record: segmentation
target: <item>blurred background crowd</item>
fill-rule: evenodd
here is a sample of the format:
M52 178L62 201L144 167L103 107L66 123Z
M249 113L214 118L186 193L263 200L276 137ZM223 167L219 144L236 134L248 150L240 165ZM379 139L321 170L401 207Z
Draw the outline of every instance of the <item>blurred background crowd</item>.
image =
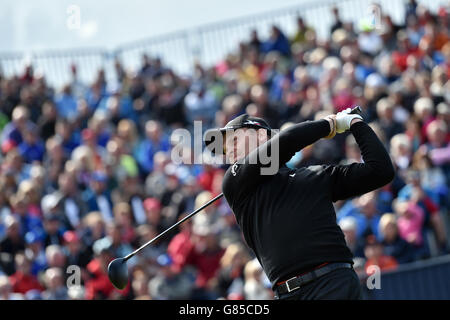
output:
M219 193L226 166L217 166L205 151L202 164L195 164L194 146L185 146L183 164L172 162L171 153L175 143L171 133L178 127L192 130L194 120L202 121L203 129L222 126L241 113L265 118L272 127L283 130L294 123L316 119L358 105L362 107L364 119L374 129L389 151L397 173L393 183L357 198L335 203L338 222L355 257L355 267L362 280L374 264L383 271L396 269L402 264L449 253L449 210L450 148L449 143L450 107L450 40L448 7L434 12L409 0L403 24L394 24L388 15L383 14L379 26L363 21L358 25L342 20L338 8L332 7L334 22L326 41L319 41L314 30L299 16L296 34L286 34L274 24L269 38L261 39L255 30L233 51L212 67L196 63L191 77L177 74L158 57L143 56L141 67L137 72L128 71L118 59L114 65L118 83L107 83L104 70L100 70L93 84L78 81L76 64L71 66L72 81L57 88L48 87L44 75L35 75L30 64L22 74L6 78L0 74L0 299L273 299L270 283L253 254L247 248L230 208L222 198L129 261L130 281L126 289L119 292L107 279L107 265L113 258L125 256ZM355 140L350 134L341 134L330 140L322 140L296 154L287 164L291 168L319 164L344 164L363 161Z

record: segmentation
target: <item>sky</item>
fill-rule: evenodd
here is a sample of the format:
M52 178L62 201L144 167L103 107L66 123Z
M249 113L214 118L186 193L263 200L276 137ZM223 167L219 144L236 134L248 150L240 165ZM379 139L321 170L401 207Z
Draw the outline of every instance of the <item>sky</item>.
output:
M108 75L112 73L112 59L106 59L97 48L110 53L124 45L124 50L120 58L128 70L135 70L139 67L142 52L161 57L165 63L183 74L191 72L194 60L198 59L205 65L216 63L228 53L236 49L239 42L249 36L250 30L256 27L262 40L268 35L270 24L278 24L288 36L294 34L296 27L294 17L298 14L302 15L307 23L316 28L319 39L329 36L329 27L332 18L327 5L333 2L338 3L343 20L356 22L365 17L373 0L108 0L0 0L0 68L6 76L22 71L25 64L32 62L35 69L44 73L50 83L66 83L68 75L67 66L74 62L79 68L80 79L87 82L91 81L97 69L106 68ZM376 0L397 22L403 19L404 0ZM141 40L185 30L187 37L162 37L163 41L155 43L139 41ZM221 23L227 20L241 17L249 17L245 26L237 23L225 24L227 28L214 28L208 24ZM448 0L419 0L419 2L435 8ZM90 51L80 50L71 50L66 56L61 56L60 50L94 48ZM268 16L253 18L260 13L275 13ZM49 59L48 51L58 52ZM308 6L307 10L297 9L303 5ZM4 55L4 53L19 53L19 55ZM139 45L129 45L134 42ZM273 12L282 9L279 13Z
M112 0L108 1L102 0L97 1L87 0L41 0L37 1L23 0L0 0L0 52L33 51L47 49L61 49L85 47L102 47L110 49L127 42L153 36L194 27L209 23L290 6L312 0L229 0L225 1L203 0ZM79 24L73 19L80 16Z

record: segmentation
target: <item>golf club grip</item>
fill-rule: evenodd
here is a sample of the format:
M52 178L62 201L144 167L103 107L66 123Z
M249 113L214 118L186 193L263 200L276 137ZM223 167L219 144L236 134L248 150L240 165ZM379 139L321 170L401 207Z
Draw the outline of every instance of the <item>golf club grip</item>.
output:
M360 106L355 106L350 112L350 114L355 114L362 115L362 110Z
M182 219L152 239L131 253L124 257L124 261L126 261L146 247L163 236L165 234L173 229L203 209L223 196L223 193L221 193L215 197Z

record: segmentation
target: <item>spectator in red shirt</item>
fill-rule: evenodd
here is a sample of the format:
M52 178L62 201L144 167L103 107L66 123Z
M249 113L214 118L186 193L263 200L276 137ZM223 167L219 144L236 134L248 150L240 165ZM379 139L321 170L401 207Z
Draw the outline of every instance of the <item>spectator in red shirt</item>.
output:
M35 276L31 274L31 262L23 253L19 253L15 255L16 272L10 276L10 282L12 287L12 291L16 293L26 294L29 290L33 290L43 291L44 289Z
M127 294L129 290L129 285L123 290L121 292L114 288L108 277L107 270L108 264L113 258L111 252L111 242L106 238L98 240L94 243L94 248L95 257L87 266L87 270L91 275L91 279L88 280L85 285L86 289L85 297L87 300L100 299L109 299L118 296L117 293L121 296Z
M173 261L173 267L176 271L180 271L183 265L185 265L188 256L192 250L194 245L191 240L192 232L192 220L188 220L180 225L180 232L172 238L167 248L167 252ZM179 217L178 221L182 219L187 215L185 213Z
M413 48L413 47L405 31L399 31L397 35L397 45L398 49L393 52L392 57L394 62L402 72L406 70L408 65L407 64L407 60L410 55L417 55L418 53L417 48Z
M216 277L218 271L220 267L220 261L224 253L224 251L219 245L218 237L212 228L205 224L203 225L198 224L193 227L193 241L194 245L187 256L185 264L194 266L198 271L196 279L197 295L194 297L199 299L210 298L216 298L210 295L212 290L215 288L217 280Z
M398 264L395 258L391 256L385 255L383 252L383 245L377 241L375 236L371 235L367 239L365 251L365 255L367 259L365 266L366 273L369 275L373 273L368 269L372 266L378 266L381 271L385 271L392 270L396 269Z

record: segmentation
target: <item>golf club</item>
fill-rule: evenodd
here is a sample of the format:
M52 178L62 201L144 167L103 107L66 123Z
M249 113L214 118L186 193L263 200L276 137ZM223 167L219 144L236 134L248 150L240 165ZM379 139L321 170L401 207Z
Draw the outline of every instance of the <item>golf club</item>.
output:
M208 206L223 196L223 193L221 193L215 197L202 206L191 213L167 229L131 253L126 256L122 258L117 258L110 262L108 266L108 276L111 282L116 288L121 290L125 288L128 282L128 269L126 263L127 259L128 260L143 249L160 238L167 233Z

